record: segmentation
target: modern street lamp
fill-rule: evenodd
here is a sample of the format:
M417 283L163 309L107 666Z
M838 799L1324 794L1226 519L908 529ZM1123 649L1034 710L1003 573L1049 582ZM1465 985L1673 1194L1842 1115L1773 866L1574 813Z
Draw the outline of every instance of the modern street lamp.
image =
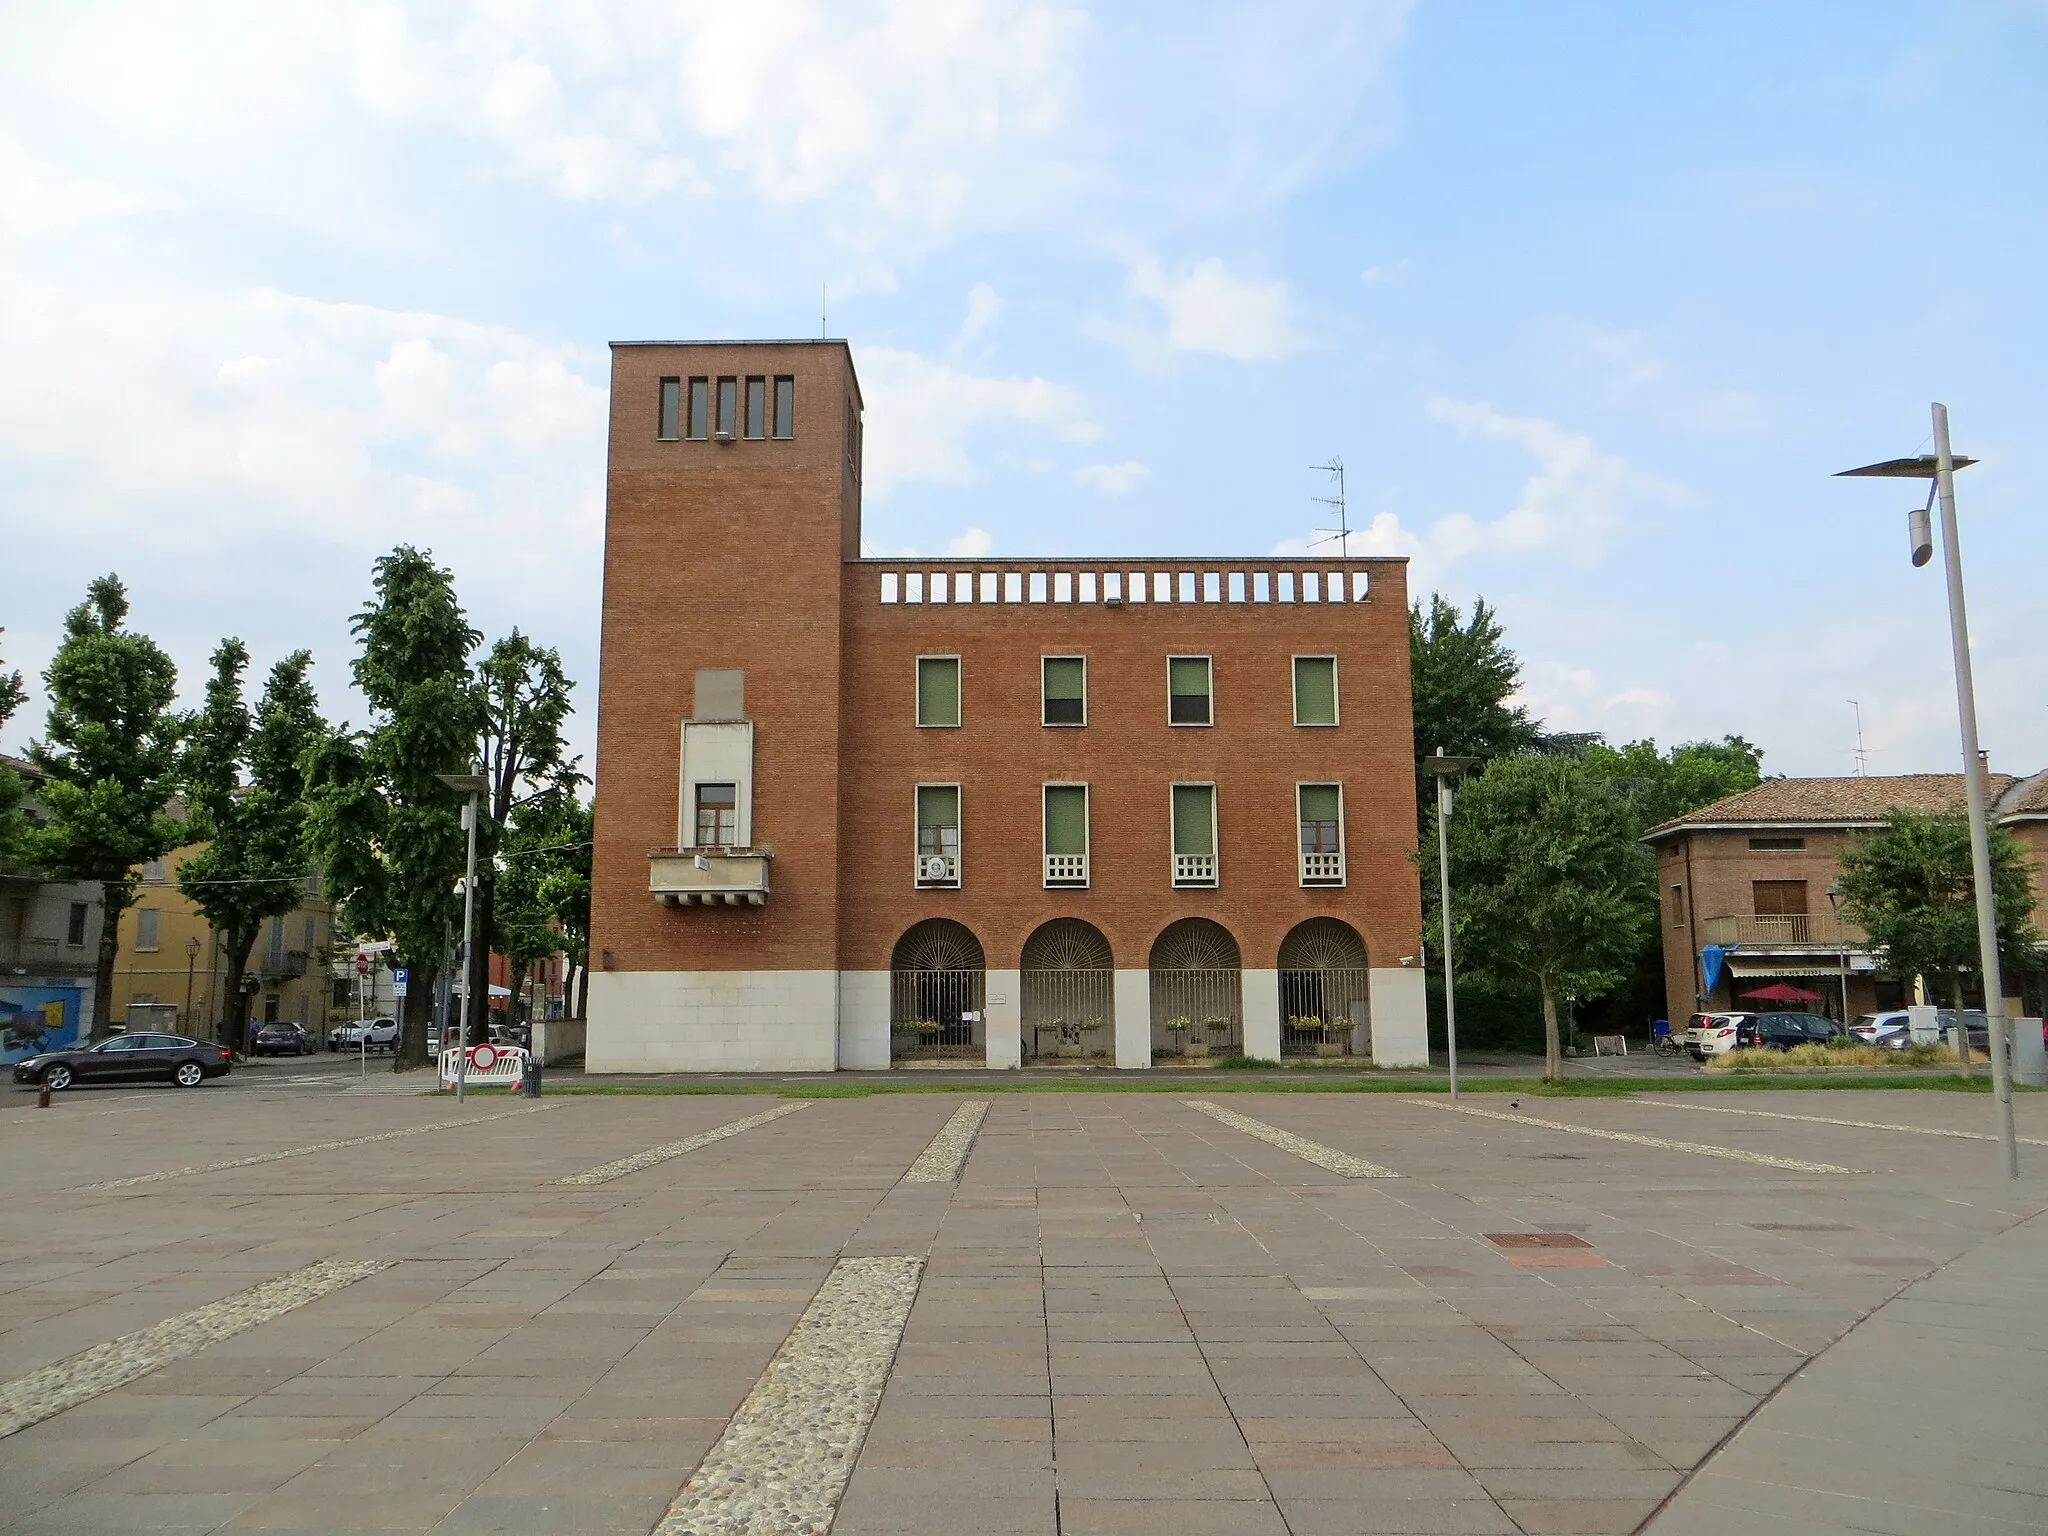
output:
M1989 849L1986 769L1980 750L1952 473L1977 461L1952 454L1947 408L1937 401L1931 405L1935 453L1906 459L1896 459L1839 473L1845 477L1931 479L1929 503L1938 498L1961 739L1980 957L2000 1142L2008 1178L2018 1178L2019 1170L2012 1101L2011 1066L2005 1024L2002 977L1997 946L1996 910ZM1933 551L1927 507L1909 512L1911 555L1915 567L1926 565ZM1959 1012L1956 1027L1960 1052L1967 1061L1967 1021Z
M1840 927L1840 904L1843 894L1841 883L1838 878L1831 881L1825 890L1835 925L1835 937L1838 945L1839 977L1843 1028L1846 1033L1850 1020L1849 997L1848 991L1850 960L1847 940Z
M190 1028L193 1022L194 986L196 958L202 946L198 936L189 936L183 945L188 958L188 979L184 1018L185 1027Z
M481 774L444 774L436 776L453 791L468 796L461 815L467 835L466 873L462 885L464 904L462 959L464 984L459 1026L456 1083L458 1103L465 1099L472 983L471 947L473 935L474 889L476 865L477 821L479 798L488 788L488 780Z
M1450 1097L1456 1101L1459 1090L1455 1004L1450 880L1448 862L1448 825L1453 809L1453 782L1478 765L1478 758L1446 756L1440 745L1435 755L1423 760L1423 770L1436 779L1439 840L1440 903L1446 1010L1446 1026Z

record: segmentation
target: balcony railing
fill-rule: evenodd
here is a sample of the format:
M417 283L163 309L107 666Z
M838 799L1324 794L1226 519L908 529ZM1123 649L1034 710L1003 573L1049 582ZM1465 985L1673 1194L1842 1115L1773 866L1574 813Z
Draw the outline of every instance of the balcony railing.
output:
M654 850L650 854L650 894L659 902L670 907L764 905L769 889L769 868L772 854L765 849L711 848Z
M1217 883L1217 860L1214 854L1186 854L1176 853L1173 857L1173 884L1178 887L1214 887Z
M0 967L12 968L21 967L55 968L60 962L60 951L57 939L38 937L0 937ZM82 957L85 952L81 949L79 953Z
M957 888L960 884L960 862L958 853L921 853L916 857L914 873L916 886L926 888Z
M1755 945L1835 946L1867 942L1861 930L1830 915L1811 914L1774 916L1732 915L1707 918L1703 925L1703 942L1719 945L1739 944Z
M1049 854L1044 855L1044 884L1048 887L1086 887L1089 879L1088 858L1085 854Z
M258 968L260 977L267 981L295 979L305 976L308 971L310 957L307 951L301 950L265 951Z
M1300 883L1305 886L1342 886L1345 882L1344 856L1342 852L1321 852L1305 851L1300 854Z

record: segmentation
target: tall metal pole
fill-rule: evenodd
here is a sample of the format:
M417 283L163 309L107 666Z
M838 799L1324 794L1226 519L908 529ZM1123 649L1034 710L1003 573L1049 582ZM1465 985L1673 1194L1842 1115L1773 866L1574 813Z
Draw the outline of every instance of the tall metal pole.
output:
M1979 947L2000 1143L2007 1177L2018 1178L2019 1168L2012 1102L2011 1065L2006 1035L2001 967L1998 954L1995 900L1989 847L1985 767L1980 753L1953 481L1953 462L1946 406L1936 401L1931 407L1936 449L1936 468L1953 656L1962 743ZM1967 1019L1959 1007L1956 1027L1960 1051L1967 1052Z
M1438 778L1440 895L1441 900L1443 965L1445 989L1447 1050L1449 1071L1449 1092L1452 1100L1457 1100L1459 1089L1453 963L1451 896L1448 862L1448 822L1452 813L1453 795L1448 775ZM1439 746L1437 756L1443 756L1443 749Z
M471 957L477 830L478 795L472 789L464 810L464 821L467 831L467 851L464 890L464 916L461 960L464 985L460 1018L456 1080L458 1102L464 1102L469 1048L468 1036L474 977Z

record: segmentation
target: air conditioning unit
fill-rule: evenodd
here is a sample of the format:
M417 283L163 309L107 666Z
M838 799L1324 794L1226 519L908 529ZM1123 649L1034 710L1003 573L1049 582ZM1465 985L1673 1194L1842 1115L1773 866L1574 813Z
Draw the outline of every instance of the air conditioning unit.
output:
M943 856L933 855L923 860L922 867L923 878L930 881L946 880L950 874L948 862Z

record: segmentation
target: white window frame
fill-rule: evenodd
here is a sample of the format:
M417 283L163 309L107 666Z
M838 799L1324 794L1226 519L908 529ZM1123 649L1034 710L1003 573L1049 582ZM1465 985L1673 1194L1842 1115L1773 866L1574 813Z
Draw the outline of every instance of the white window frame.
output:
M1216 710L1215 691L1215 672L1213 654L1191 653L1177 653L1166 656L1166 670L1168 713L1168 723L1170 727L1187 728L1212 728L1215 723ZM1173 697L1171 679L1173 661L1201 659L1207 664L1209 687L1207 696L1209 705L1207 720L1202 722L1177 722L1172 719L1172 701Z
M1220 846L1217 783L1212 781L1173 781L1169 786L1168 820L1170 859L1173 887L1211 889L1220 887ZM1181 862L1183 856L1177 848L1173 798L1173 790L1185 787L1198 787L1209 789L1211 844L1213 852L1209 855L1209 870L1206 878L1191 873L1184 878ZM1192 859L1201 855L1186 855Z
M1321 779L1297 782L1294 787L1293 808L1293 841L1296 854L1300 887L1317 889L1342 888L1347 884L1347 863L1348 841L1346 822L1344 784L1340 781ZM1312 876L1309 861L1311 856L1300 848L1301 808L1301 791L1307 787L1335 787L1338 793L1337 840L1334 871L1320 865Z
M960 889L964 874L965 822L964 791L958 781L921 781L913 787L912 821L914 865L914 883L918 889ZM956 807L955 829L958 840L958 850L954 856L952 871L948 877L929 879L924 875L924 859L928 856L917 846L922 823L918 820L921 791L927 788L946 788L954 791Z
M1041 859L1043 887L1047 889L1089 889L1092 872L1092 793L1088 783L1080 781L1057 780L1042 782L1041 787ZM1084 821L1084 844L1078 875L1067 874L1055 879L1052 863L1054 857L1069 858L1068 854L1056 856L1045 850L1048 829L1046 813L1046 791L1055 788L1079 788L1083 791Z
M1335 729L1341 724L1341 685L1339 660L1336 653L1298 653L1290 658L1290 685L1294 725L1298 728L1317 729ZM1295 664L1302 660L1326 660L1331 661L1333 720L1326 724L1305 722L1300 718L1298 691L1298 670Z
M959 729L964 721L964 663L959 653L929 653L916 656L913 668L913 706L915 722L918 729ZM956 669L956 721L949 723L924 721L921 717L922 700L921 691L921 668L924 661L953 661Z
M1041 725L1046 728L1085 728L1088 724L1089 687L1088 682L1088 657L1082 654L1062 652L1041 654ZM1045 664L1052 660L1072 660L1080 662L1083 670L1082 713L1082 719L1077 722L1051 722L1045 719L1045 706L1048 700L1045 691Z

